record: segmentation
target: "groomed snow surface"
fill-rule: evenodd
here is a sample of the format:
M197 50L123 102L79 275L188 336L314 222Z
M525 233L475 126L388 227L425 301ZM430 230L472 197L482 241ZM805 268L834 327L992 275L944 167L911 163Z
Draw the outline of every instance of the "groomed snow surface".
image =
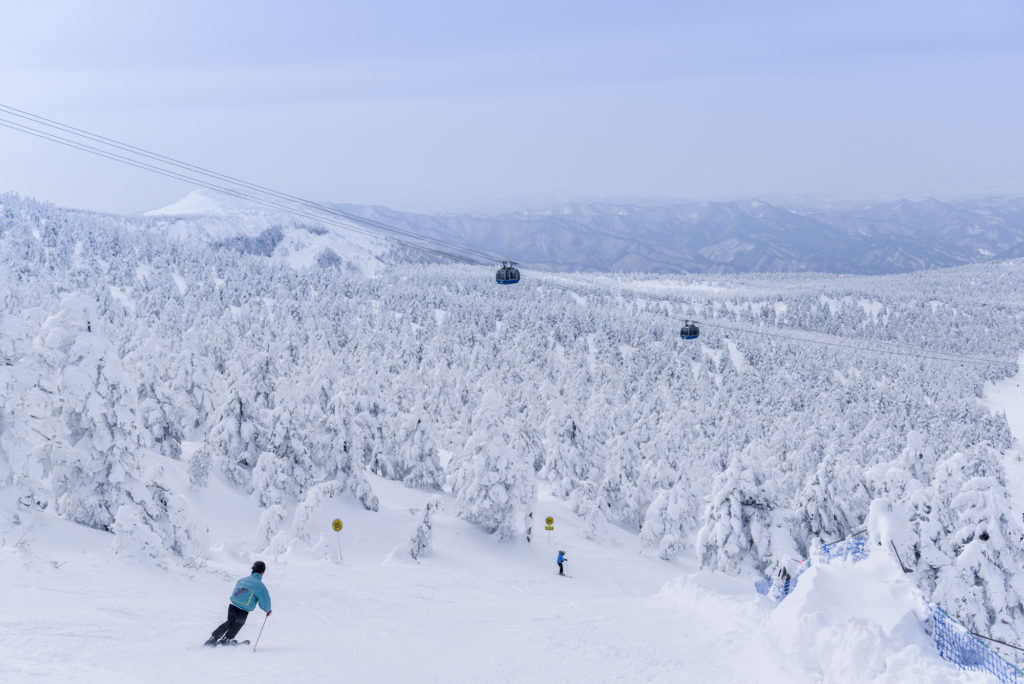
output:
M1024 493L1024 370L1015 375L998 382L986 385L984 393L984 402L993 412L1001 412L1005 415L1013 440L1013 448L1007 452L1005 461L1006 475L1010 491L1018 493L1013 500L1015 513L1024 517L1024 496L1018 494ZM1018 358L1018 367L1024 369L1024 352Z
M0 500L0 568L4 600L0 606L0 681L5 682L376 682L922 682L989 682L985 676L960 673L937 657L920 625L918 594L884 555L852 567L841 563L805 572L794 594L777 606L754 593L750 579L709 574L639 553L637 537L614 529L602 544L582 539L580 522L559 502L543 497L536 510L533 543L500 544L475 527L454 517L452 500L434 522L434 552L417 564L403 552L428 494L374 478L382 510L373 514L342 498L326 503L318 518L324 535L315 549L298 542L277 555L244 553L258 513L253 502L216 483L197 495L217 550L204 568L166 568L110 554L110 536L44 514L24 512L8 495ZM201 644L226 615L228 593L257 557L265 560L273 610L256 652L246 647L210 649ZM265 615L253 612L238 638L255 640ZM558 577L554 558L560 548L567 552L569 579ZM329 522L337 516L345 522L340 537L343 563ZM554 515L556 530L549 541L542 520Z

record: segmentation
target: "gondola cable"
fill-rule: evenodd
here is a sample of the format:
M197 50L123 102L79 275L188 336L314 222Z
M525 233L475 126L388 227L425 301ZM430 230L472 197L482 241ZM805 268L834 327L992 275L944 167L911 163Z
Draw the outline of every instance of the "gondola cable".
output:
M176 171L6 119L0 119L1 126L170 178L190 183L250 202L312 220L330 224L342 229L473 266L487 266L487 262L502 261L496 281L506 284L519 283L519 271L515 266L540 275L539 281L586 296L597 295L596 290L612 291L624 300L647 300L690 308L690 302L673 296L636 290L617 283L600 282L580 274L561 272L537 266L514 264L479 250L423 235L376 220L358 216L324 204L314 202L268 188L70 126L1 104L0 111L73 135L183 170ZM780 331L711 319L701 322L688 320L680 333L685 339L695 339L696 335L686 336L685 331L692 325L691 333L695 331L698 323L734 332L876 353L885 353L944 361L988 365L1019 366L1016 361L983 358L934 350L873 339L868 343L888 347L883 349L812 338L822 334L807 331L807 337ZM638 306L635 301L629 303L645 313L671 314ZM592 291L580 290L557 280L573 282ZM241 190L221 185L218 180L242 186ZM371 226L379 230L361 228L353 223ZM212 180L197 178L191 174L198 174ZM262 197L252 192L270 195Z

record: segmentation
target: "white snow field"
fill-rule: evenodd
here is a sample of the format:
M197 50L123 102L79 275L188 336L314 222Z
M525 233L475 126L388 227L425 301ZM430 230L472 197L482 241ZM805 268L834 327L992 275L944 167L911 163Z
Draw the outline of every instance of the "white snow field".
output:
M1024 642L1023 378L1007 357L1020 355L1024 260L880 278L814 275L652 278L650 287L679 293L674 314L652 302L637 310L535 280L512 290L495 287L492 271L454 264L408 263L400 250L330 247L328 230L296 222L281 226L272 213L115 217L67 210L4 194L0 199L0 601L0 682L736 682L986 682L939 659L924 630L926 598L974 632L1015 644ZM229 592L257 558L264 560L275 607L259 649L206 649L203 641L225 617ZM872 557L860 563L813 566L779 606L753 592L754 579L867 527ZM679 317L709 318L693 345L678 339ZM567 550L571 578L556 577L554 557ZM257 611L240 636L254 640L264 619ZM557 520L552 540L542 528L549 514ZM524 537L531 511L534 542Z
M254 501L217 482L197 496L214 540L213 560L203 569L160 568L111 554L110 535L39 513L26 513L5 493L0 568L5 599L0 607L0 681L7 682L574 682L988 682L983 676L960 673L936 656L914 612L917 593L885 557L853 566L838 564L805 572L795 593L777 607L754 593L750 580L706 573L638 553L638 538L622 531L601 546L580 537L581 523L561 502L542 496L534 514L539 532L531 542L501 543L451 514L452 500L434 523L434 552L417 564L403 552L428 494L374 477L382 510L373 514L347 498L327 502L317 516L324 533L314 549L300 542L276 555L262 554L273 608L258 647L204 648L208 633L225 618L229 591L258 556L241 553L258 511ZM237 638L255 640L265 615L257 609ZM554 558L559 547L567 552L570 578L558 578ZM344 520L339 565L337 538L329 526L334 516ZM551 540L542 529L547 514L556 517Z
M1003 412L1015 442L1014 446L1019 452L1024 444L1024 369L1015 375L996 383L991 383L985 387L985 399L987 403L993 410ZM1020 368L1024 368L1024 354L1021 354L1018 360Z
M1007 451L1005 463L1007 482L1013 495L1012 501L1015 518L1024 520L1024 370L1015 375L994 383L988 383L985 387L983 402L992 410L1004 414L1013 439L1013 448ZM1020 368L1024 369L1024 354L1019 357Z

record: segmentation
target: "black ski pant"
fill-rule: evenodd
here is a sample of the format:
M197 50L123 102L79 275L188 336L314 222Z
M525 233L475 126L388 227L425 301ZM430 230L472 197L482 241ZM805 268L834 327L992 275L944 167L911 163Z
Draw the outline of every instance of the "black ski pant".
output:
M561 563L558 563L559 570L559 574L564 576L564 572L563 563L559 562Z
M217 641L234 639L237 634L244 624L248 616L248 612L233 605L229 604L227 620L215 629L212 634L212 638Z

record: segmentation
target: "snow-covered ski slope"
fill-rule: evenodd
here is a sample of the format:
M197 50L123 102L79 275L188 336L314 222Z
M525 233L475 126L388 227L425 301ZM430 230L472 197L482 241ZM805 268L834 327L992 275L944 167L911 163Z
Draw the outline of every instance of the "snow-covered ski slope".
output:
M1021 370L1016 375L985 385L984 402L993 412L1002 413L1005 417L1013 440L1012 449L1007 451L1004 461L1007 480L1010 490L1016 494L1013 500L1014 518L1024 522L1024 353L1019 360Z
M42 514L21 512L18 525L4 527L0 561L5 600L0 608L0 681L7 682L468 682L759 682L981 682L987 679L958 672L935 655L913 612L914 591L886 559L854 567L838 565L806 572L797 591L778 607L754 594L747 580L697 572L689 563L668 563L640 553L636 537L623 531L601 545L583 539L580 521L560 502L541 495L534 517L553 515L557 521L550 542L543 530L532 541L502 544L451 514L452 500L434 524L434 552L417 564L402 553L416 522L411 510L422 506L428 494L374 477L382 510L373 514L345 499L329 501L316 515L324 536L314 553L289 550L258 556L269 564L265 579L274 607L257 648L209 649L201 644L225 617L229 590L257 556L241 553L252 527L236 525L257 512L253 502L220 483L210 486L199 503L210 524L215 550L208 566L190 569L139 564L109 553L110 536ZM559 547L567 552L573 580L558 579L554 558ZM255 641L265 614L256 610L238 636ZM341 565L331 521L341 517ZM16 509L8 495L3 502L5 520Z
M1024 269L1020 261L880 278L804 275L721 277L601 276L681 300L630 304L527 279L514 289L494 286L492 269L383 260L372 278L349 252L293 262L288 235L324 237L315 226L275 228L273 217L258 216L239 233L217 232L238 220L109 217L3 196L0 205L0 587L0 681L280 680L478 681L941 681L962 678L934 656L921 631L920 592L973 630L1013 643L1024 643L1019 410L1018 368L983 360L1020 354ZM753 594L752 580L866 526L871 511L887 511L888 539L912 571L905 576L884 555L868 566L815 568L777 610ZM212 653L199 646L224 615L231 585L258 556L267 561L276 610L267 627L265 653ZM431 554L418 564L404 558L429 502L441 500ZM685 344L677 337L680 317L701 319L701 339ZM913 355L917 347L974 357L972 364ZM332 518L343 518L344 564L336 564ZM569 552L571 580L557 579L554 558L559 547ZM558 538L547 544L541 522L555 515ZM775 335L789 330L812 333L822 344ZM874 344L871 353L828 342ZM240 636L254 639L260 614ZM524 542L531 510L535 541Z
M1022 370L1016 375L991 384L986 387L985 396L988 404L993 410L1002 412L1006 417L1009 428L1013 436L1015 446L1018 451L1024 451L1024 354L1020 355L1019 366Z

